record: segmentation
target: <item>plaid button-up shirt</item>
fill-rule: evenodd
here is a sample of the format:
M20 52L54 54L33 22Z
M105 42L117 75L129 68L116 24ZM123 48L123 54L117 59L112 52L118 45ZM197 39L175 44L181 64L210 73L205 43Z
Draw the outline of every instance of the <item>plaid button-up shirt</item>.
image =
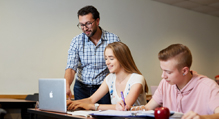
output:
M106 76L109 72L107 67L105 63L104 54L105 47L110 43L120 41L119 37L116 35L112 33L110 33L102 29L101 28L102 32L101 38L96 46L94 45L92 41L90 41L88 37L83 33L73 38L72 43L71 41L70 47L68 51L68 57L66 69L70 68L77 72L76 80L78 80L85 84L90 85L100 85Z

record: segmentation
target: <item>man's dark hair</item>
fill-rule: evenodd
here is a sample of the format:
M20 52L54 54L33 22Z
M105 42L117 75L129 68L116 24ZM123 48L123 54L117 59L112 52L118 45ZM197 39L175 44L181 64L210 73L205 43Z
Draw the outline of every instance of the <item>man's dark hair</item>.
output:
M91 13L92 13L93 19L97 20L95 19L100 18L99 16L99 12L97 10L94 6L86 6L82 8L78 11L78 19L79 17L79 16L83 16L88 14Z

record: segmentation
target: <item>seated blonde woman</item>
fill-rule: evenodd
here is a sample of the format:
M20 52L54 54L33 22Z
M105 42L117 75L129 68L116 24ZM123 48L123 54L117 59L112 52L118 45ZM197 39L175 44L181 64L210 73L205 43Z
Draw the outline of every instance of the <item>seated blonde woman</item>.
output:
M108 45L105 49L104 53L106 64L110 72L110 74L106 77L101 85L98 89L93 95L88 98L73 101L69 100L67 102L68 110L74 110L80 108L87 110L124 110L122 105L121 104L122 99L121 96L121 91L123 91L124 96L126 105L130 106L134 106L145 105L146 103L146 92L148 92L148 87L145 79L137 68L130 51L128 47L124 43L120 42L113 42L115 43L108 44ZM102 98L107 92L109 92L111 97L111 104L97 104L96 102Z

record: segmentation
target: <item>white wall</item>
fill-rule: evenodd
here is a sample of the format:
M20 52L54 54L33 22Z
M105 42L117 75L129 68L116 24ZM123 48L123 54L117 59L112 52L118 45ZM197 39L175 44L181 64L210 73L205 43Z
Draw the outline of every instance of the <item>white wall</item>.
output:
M118 35L122 41L128 45L131 51L137 65L145 77L149 85L158 85L160 80L161 71L157 57L158 52L162 49L173 43L181 43L187 45L193 53L193 61L192 69L211 78L218 74L219 68L219 17L212 16L188 10L149 0L75 0L0 0L0 94L26 94L38 92L38 78L57 78L64 77L64 73L67 59L67 52L72 38L82 32L76 26L78 22L77 11L86 5L94 5L100 13L100 26L104 29L114 33Z

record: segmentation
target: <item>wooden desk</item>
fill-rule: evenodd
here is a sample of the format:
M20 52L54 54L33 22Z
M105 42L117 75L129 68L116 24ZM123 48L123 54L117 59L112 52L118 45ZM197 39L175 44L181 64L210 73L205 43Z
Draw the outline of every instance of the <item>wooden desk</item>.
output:
M152 117L146 117L142 118L138 117L106 117L106 116L98 118L89 117L77 116L73 115L75 116L69 114L56 112L49 111L45 111L37 109L30 108L28 109L28 113L34 114L31 116L31 117L35 117L32 119L39 119L36 116L38 115L40 115L47 116L43 118L50 119L48 118L57 119L101 119L99 118L104 119L155 119ZM36 115L34 116L32 116L34 115Z
M46 116L43 119L45 118L46 119L154 119L154 117L142 117L144 118L137 117L105 117L107 116L95 118L93 117L89 117L77 116L73 115L75 116L69 114L56 112L49 111L45 111L37 109L32 108L28 108L28 113L31 113L33 118L30 119L40 119L42 118L36 118L37 115L41 116L39 115ZM168 119L182 119L179 117L171 117ZM34 115L36 116L33 116Z
M14 108L26 108L24 107L29 108L34 107L34 104L36 104L36 101L21 100L17 99L4 98L0 98L0 107L5 108L3 109Z
M64 113L54 112L50 111L46 111L32 108L30 108L26 111L29 113L31 113L32 116L30 116L34 118L32 119L37 119L37 116L40 115L45 116L44 118L60 119L93 119L95 118L88 117L78 116L74 116L70 114Z
M6 109L7 113L5 116L5 118L16 118L29 119L30 115L30 114L27 113L27 108L34 108L36 103L36 101L23 100L19 99L4 98L0 98L0 107L4 109Z

